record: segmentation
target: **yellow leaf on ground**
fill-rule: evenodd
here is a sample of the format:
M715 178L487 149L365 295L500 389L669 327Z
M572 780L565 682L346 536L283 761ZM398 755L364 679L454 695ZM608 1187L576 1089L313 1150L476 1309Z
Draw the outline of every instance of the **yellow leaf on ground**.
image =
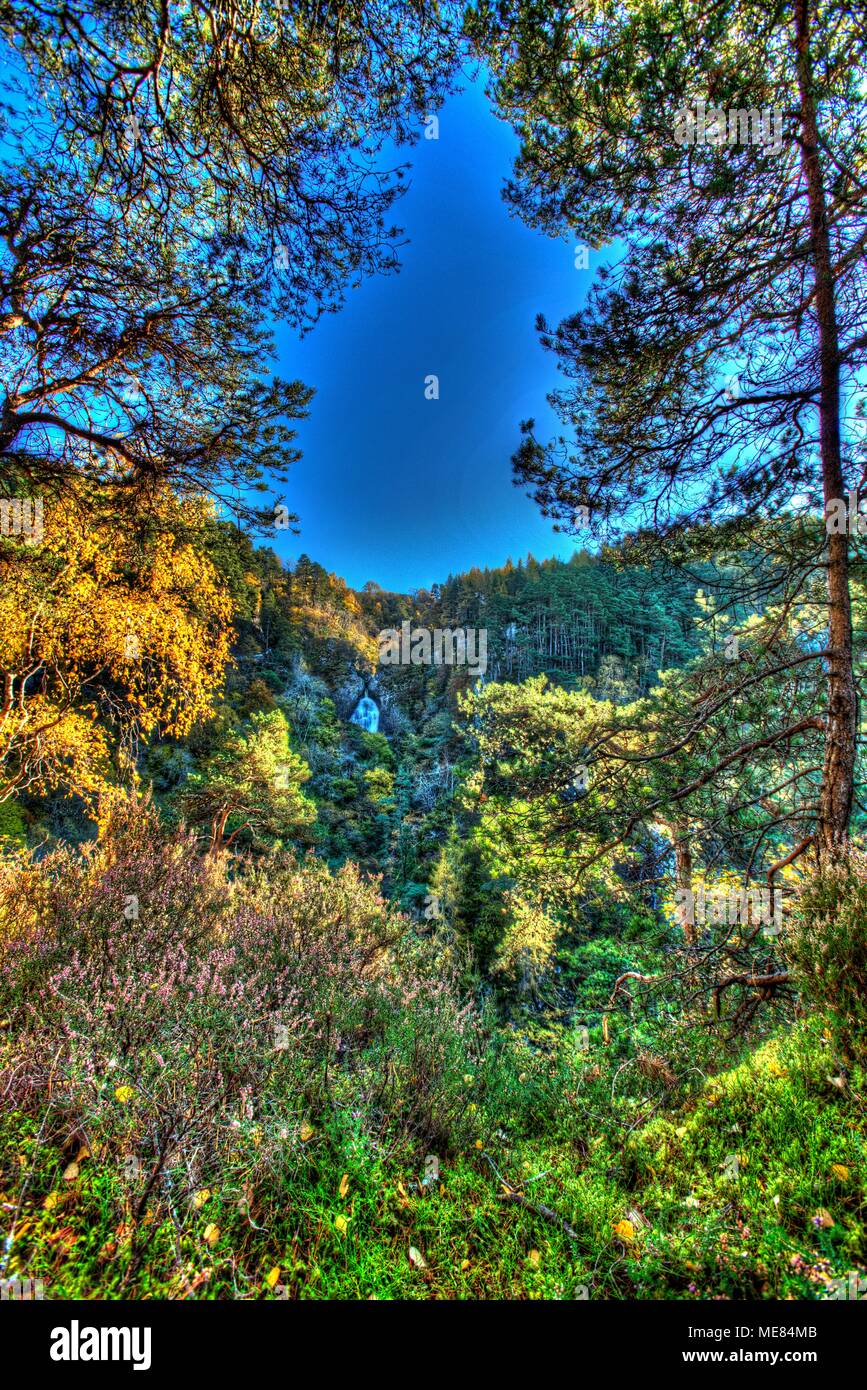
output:
M116 1088L115 1093L115 1098L121 1103L127 1103L134 1097L134 1089L127 1085L123 1085Z
M308 1142L314 1135L316 1131L314 1127L306 1121L301 1124L300 1131L300 1135L302 1142Z
M614 1231L616 1236L626 1242L630 1242L634 1240L634 1227L632 1222L624 1219L615 1224Z
M344 1214L339 1214L335 1219L335 1226L338 1232L342 1235L346 1234L348 1227L348 1219Z
M70 1162L64 1171L63 1176L64 1181L70 1182L75 1180L79 1175L79 1166L77 1162Z
M460 1267L462 1271L468 1270L471 1266L469 1259L463 1259L461 1263Z
M205 1188L195 1193L193 1200L193 1205L196 1210L200 1209L209 1199L211 1195L210 1189Z
M215 1223L208 1223L203 1234L205 1240L208 1244L213 1246L219 1238L220 1234L220 1229Z
M44 1200L43 1206L46 1211L52 1210L58 1205L61 1200L62 1194L58 1192L50 1192Z
M832 1164L831 1169L832 1172L836 1177L842 1181L848 1181L850 1177L850 1170L846 1165L840 1164Z
M341 1179L339 1186L339 1196L344 1199L349 1189L349 1182L348 1175L344 1174Z
M527 1258L530 1265L534 1268L538 1268L541 1261L541 1256L539 1251L534 1249L530 1251Z
M265 1278L265 1284L272 1290L279 1281L281 1272L280 1267L273 1267Z

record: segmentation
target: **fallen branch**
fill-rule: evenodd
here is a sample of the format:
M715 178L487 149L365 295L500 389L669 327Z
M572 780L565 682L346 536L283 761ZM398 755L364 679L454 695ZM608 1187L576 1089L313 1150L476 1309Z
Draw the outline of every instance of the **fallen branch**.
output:
M564 1219L551 1209L542 1204L533 1202L518 1192L508 1191L510 1192L497 1194L499 1201L520 1205L526 1207L537 1215L559 1226L570 1239L578 1242L579 1236Z

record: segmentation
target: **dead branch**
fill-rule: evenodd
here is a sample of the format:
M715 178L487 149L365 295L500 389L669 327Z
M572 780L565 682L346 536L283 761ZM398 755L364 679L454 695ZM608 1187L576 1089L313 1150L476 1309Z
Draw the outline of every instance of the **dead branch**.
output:
M720 1003L722 993L731 986L738 984L759 989L761 993L760 998L769 998L777 986L789 981L789 971L783 971L778 973L761 975L750 973L735 974L727 977L716 984L713 989L714 1004L717 1018L720 1018Z
M542 1218L559 1226L570 1239L577 1241L579 1238L577 1234L566 1221L551 1209L542 1204L533 1202L518 1192L510 1191L511 1192L497 1194L499 1201L520 1205L526 1207Z

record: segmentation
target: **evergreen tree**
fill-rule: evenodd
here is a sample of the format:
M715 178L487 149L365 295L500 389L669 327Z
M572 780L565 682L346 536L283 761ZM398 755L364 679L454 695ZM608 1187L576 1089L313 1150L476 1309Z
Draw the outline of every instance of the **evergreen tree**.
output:
M573 441L541 445L528 421L515 468L547 512L568 522L584 506L598 525L618 517L670 539L692 525L738 517L761 524L803 493L803 509L841 499L860 485L863 465L852 431L859 376L867 362L867 299L862 248L867 227L867 103L862 77L867 46L864 24L842 0L798 0L784 8L765 0L729 0L712 8L660 0L640 5L599 2L581 8L555 0L509 0L479 9L474 24L496 67L495 98L521 135L521 152L506 197L529 224L559 235L568 227L590 247L622 241L626 251L615 269L602 271L587 306L552 331L542 322L543 337L570 379L555 400ZM829 855L846 841L853 796L858 729L849 578L853 539L843 532L817 538L800 558L802 583L821 566L827 574L827 640L814 659L826 661L822 793L810 842ZM794 735L784 716L776 735L782 744ZM707 104L707 126L695 102Z

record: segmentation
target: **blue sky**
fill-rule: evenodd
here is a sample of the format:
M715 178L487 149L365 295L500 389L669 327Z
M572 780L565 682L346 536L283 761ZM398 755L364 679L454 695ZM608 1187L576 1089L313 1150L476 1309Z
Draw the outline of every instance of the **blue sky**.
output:
M304 457L291 471L286 500L300 516L301 535L279 533L274 546L286 560L305 553L359 588L368 578L400 592L427 586L475 564L494 566L532 551L538 557L572 555L575 542L555 533L534 504L512 485L510 457L519 440L519 421L534 416L544 437L556 429L545 395L556 383L555 359L540 348L533 321L540 310L554 323L581 304L598 258L591 251L589 271L575 269L574 243L543 238L510 216L500 194L517 146L511 130L493 115L479 80L441 109L438 140L421 140L410 152L409 188L394 212L407 237L400 274L369 280L351 294L340 314L327 316L303 341L278 324L279 371L317 388L309 419L298 427ZM425 400L425 377L439 376L439 400Z

